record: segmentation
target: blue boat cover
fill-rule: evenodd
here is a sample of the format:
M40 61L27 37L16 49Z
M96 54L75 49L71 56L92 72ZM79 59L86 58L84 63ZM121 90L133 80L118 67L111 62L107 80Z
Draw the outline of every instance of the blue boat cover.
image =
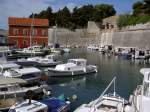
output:
M60 108L65 105L66 105L66 102L57 98L48 98L50 99L46 99L39 101L47 105L48 107L48 112L58 112L59 108Z

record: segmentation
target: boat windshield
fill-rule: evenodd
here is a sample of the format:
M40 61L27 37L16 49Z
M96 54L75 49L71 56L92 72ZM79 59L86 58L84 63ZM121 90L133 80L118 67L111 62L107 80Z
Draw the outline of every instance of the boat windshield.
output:
M72 60L68 60L68 63L73 63L77 65L78 66L85 66L87 64L83 61L78 61Z
M76 64L77 63L73 60L68 60L68 63L72 63Z

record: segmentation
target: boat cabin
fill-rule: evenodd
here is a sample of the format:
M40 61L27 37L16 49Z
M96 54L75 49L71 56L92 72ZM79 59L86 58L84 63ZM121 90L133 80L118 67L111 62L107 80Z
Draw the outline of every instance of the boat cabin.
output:
M27 100L24 101L24 102L14 105L10 108L8 112L48 112L48 108L47 105L44 104L40 102L33 100L31 100L31 104L29 104L28 98Z
M77 65L78 66L86 66L86 64L87 60L85 59L70 59L69 58L68 63L72 63Z
M38 51L37 52L42 50L42 46L30 46L32 47L24 48L25 52L26 50L29 51L36 51L34 52Z
M143 84L143 95L150 98L150 68L144 68L139 71L144 75Z
M55 69L55 70L62 71L72 71L81 70L85 69L87 60L83 59L69 59L67 63L65 64L61 64L56 66Z
M26 84L27 82L25 80L16 78L2 78L1 76L0 81L0 94L6 94L4 93L13 91L18 90L19 86L20 88L19 84Z
M36 78L37 76L37 78L41 76L41 72L42 73L40 69L34 67L30 67L28 68L24 68L10 69L9 71L5 71L3 74L4 77L10 77L17 78L21 78L25 80L29 80L33 78Z

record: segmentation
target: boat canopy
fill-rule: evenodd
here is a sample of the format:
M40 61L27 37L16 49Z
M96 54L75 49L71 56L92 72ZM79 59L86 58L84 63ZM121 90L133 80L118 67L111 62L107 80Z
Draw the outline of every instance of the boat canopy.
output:
M14 69L14 71L18 73L23 75L37 73L41 73L41 70L35 67L29 67L31 68L26 68L18 69Z
M14 84L23 84L27 83L25 80L17 78L0 78L0 85Z
M150 82L150 68L143 68L139 71L144 75L144 81L149 82Z

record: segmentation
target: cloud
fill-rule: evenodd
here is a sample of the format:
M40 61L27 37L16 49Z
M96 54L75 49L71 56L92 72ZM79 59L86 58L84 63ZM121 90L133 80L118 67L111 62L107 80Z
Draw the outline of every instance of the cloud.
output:
M35 13L40 12L42 10L47 8L48 6L48 4L45 4L43 1L45 0L4 0L0 1L0 15L1 13L0 20L0 28L5 28L5 30L8 26L7 25L8 18L9 16L24 17L28 17L32 12Z

